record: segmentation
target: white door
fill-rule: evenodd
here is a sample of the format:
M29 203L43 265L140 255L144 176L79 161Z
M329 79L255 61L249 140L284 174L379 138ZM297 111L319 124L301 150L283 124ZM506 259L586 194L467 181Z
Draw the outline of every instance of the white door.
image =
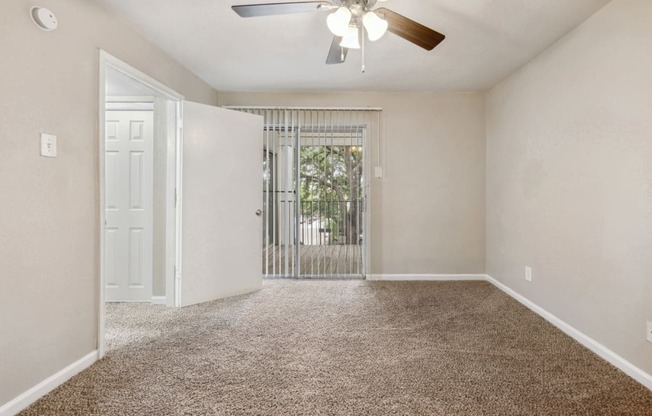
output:
M106 284L105 301L151 301L152 293L152 233L153 215L152 211L153 199L153 111L106 111L105 157L106 187L105 202L105 280Z
M262 287L262 276L260 262L262 254L262 217L259 210L262 206L262 150L263 117L190 102L183 102L182 194L182 228L181 305L184 306L257 290Z

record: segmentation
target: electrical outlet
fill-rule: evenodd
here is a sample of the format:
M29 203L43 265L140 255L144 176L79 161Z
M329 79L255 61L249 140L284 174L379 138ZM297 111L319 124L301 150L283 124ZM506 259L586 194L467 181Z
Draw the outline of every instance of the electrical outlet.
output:
M647 322L647 340L648 342L652 342L652 322Z
M525 268L525 280L531 282L532 280L532 268L527 266Z

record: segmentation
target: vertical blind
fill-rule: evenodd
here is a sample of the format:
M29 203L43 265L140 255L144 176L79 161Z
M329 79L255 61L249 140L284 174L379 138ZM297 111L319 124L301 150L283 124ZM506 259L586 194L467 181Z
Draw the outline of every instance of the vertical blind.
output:
M262 179L264 215L262 272L265 277L356 278L365 277L368 257L367 204L369 166L377 161L370 154L370 142L377 148L380 141L381 108L309 108L287 107L227 107L234 110L260 115L264 118Z

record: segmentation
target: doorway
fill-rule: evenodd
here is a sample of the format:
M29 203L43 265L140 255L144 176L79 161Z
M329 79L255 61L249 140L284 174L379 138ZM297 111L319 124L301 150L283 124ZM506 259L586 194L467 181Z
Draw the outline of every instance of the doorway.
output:
M104 355L104 341L106 302L134 302L178 306L175 274L179 247L177 239L178 215L176 207L177 171L177 149L179 145L179 124L182 96L101 50L100 55L100 138L99 148L100 170L100 301L99 347L100 355Z
M229 107L236 110L262 115L265 121L263 140L263 241L262 274L267 278L365 278L368 269L369 249L369 208L366 202L369 189L369 160L368 143L373 138L377 138L379 125L379 109L361 108L293 108Z
M365 203L364 180L365 126L331 126L319 128L310 127L300 129L299 145L297 190L298 196L298 233L300 266L299 275L303 277L364 277L365 273L363 260Z
M184 100L182 96L101 50L100 57L99 147L99 190L100 264L98 346L100 357L105 354L106 298L110 289L134 289L134 299L122 299L122 305L151 307L152 302L181 307L262 289L262 276L257 262L250 261L261 257L262 216L260 168L262 161L263 117ZM165 291L161 301L154 296L147 302L149 290L147 281L150 265L152 273L151 293L156 294L156 281ZM142 115L153 111L153 145L147 145L147 121ZM122 215L121 211L136 211L135 215L111 220L110 215ZM122 275L111 277L111 268L120 266ZM154 185L151 193L147 189L150 183ZM156 267L163 271L157 276ZM122 134L117 131L124 126Z

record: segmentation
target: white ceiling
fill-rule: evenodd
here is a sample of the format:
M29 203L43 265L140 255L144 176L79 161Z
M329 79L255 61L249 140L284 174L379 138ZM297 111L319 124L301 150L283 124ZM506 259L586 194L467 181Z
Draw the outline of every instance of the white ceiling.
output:
M261 3L283 0L97 0L109 8L113 9L140 32L219 91L270 91L369 90L458 91L485 90L493 86L538 54L605 5L610 0L389 0L380 4L447 35L446 40L432 51L428 52L390 33L377 42L367 42L365 75L360 72L360 51L350 51L345 64L326 66L325 61L332 38L325 22L328 11L269 17L241 18L229 7L234 4Z

